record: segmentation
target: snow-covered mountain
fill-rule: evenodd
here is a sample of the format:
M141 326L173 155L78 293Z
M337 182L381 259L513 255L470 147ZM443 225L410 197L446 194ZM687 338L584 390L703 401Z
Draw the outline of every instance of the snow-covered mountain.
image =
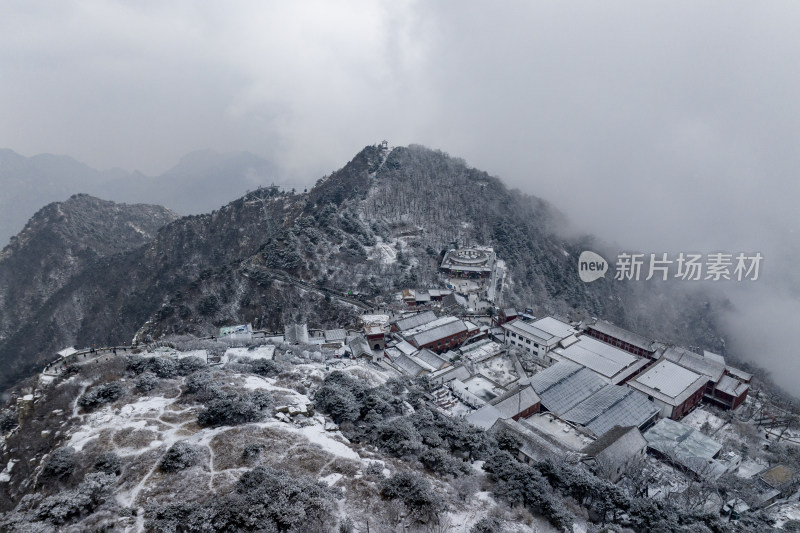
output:
M676 292L665 299L662 288L616 282L611 279L589 285L580 281L574 270L580 251L603 247L591 237L569 237L559 233L565 217L544 201L507 189L500 180L441 152L418 146L387 148L377 145L366 147L342 168L323 178L306 193L290 194L275 187L259 188L209 214L183 217L163 227L150 243L111 255L102 254L77 269L51 274L62 278L59 291L30 290L45 295L37 301L6 300L1 311L7 317L21 316L20 305L26 304L26 320L7 326L0 341L1 386L7 386L36 368L65 346L117 345L131 340L137 333L141 339L175 333L209 334L222 324L249 322L260 328L275 330L292 321L306 321L317 328L338 324L354 309L316 291L304 291L302 283L342 293L357 292L367 299L387 299L399 288L440 286L436 271L444 249L454 245L492 245L509 270L503 304L574 317L600 316L656 337L724 351L714 311L725 304L699 292ZM0 272L9 265L8 259L1 259ZM76 248L85 237L75 233Z

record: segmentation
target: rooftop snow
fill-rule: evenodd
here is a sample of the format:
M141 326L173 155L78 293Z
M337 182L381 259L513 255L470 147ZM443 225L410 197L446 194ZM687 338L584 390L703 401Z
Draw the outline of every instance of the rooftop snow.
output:
M553 317L548 316L540 319L533 322L532 325L540 330L550 334L555 337L564 338L576 332L575 330L571 325Z
M512 321L504 324L503 323L502 328L527 338L533 337L543 344L549 345L553 345L557 343L559 339L553 335L536 327L531 324L520 319L516 319Z
M521 380L520 384L530 383L541 399L542 405L548 410L559 416L571 409L576 405L607 385L606 381L594 372L577 364L565 361L556 363L550 367L525 380Z
M659 408L643 394L627 386L608 385L572 408L562 415L562 419L587 427L596 435L601 436L616 426L628 427L633 426L640 427L653 418L659 412Z
M578 341L565 348L555 348L554 353L560 355L569 360L584 366L609 379L613 378L628 368L635 367L641 367L647 364L647 360L638 358L627 352L590 337L581 337ZM625 377L631 373L626 373Z
M437 319L436 315L431 311L428 311L409 317L398 320L396 324L399 330L403 331L414 328L423 324L433 321Z
M469 414L465 417L466 421L475 426L485 430L491 428L498 419L505 418L499 410L494 406L488 404Z
M418 346L423 346L432 342L459 334L467 331L467 328L461 320L455 319L455 321L449 322L434 328L415 334L412 341Z
M671 405L679 405L700 388L705 386L707 378L667 360L663 359L643 374L632 380L629 384L645 393Z
M412 376L417 376L427 369L425 368L416 361L408 356L402 354L391 361L405 373Z
M683 348L673 346L668 348L663 355L664 358L683 367L708 377L710 381L717 382L724 372L725 368L724 360L721 362L714 357L708 358Z
M462 355L476 362L478 362L498 354L504 350L503 345L488 339L485 339L459 349Z
M471 373L468 368L462 365L452 367L446 367L431 374L428 378L433 382L439 384L445 383L454 379L465 380L471 376Z
M644 434L649 447L665 455L679 459L684 465L688 458L696 457L708 460L714 458L722 448L722 445L699 431L684 424L666 418L660 420Z
M324 337L326 342L346 342L347 334L346 330L342 329L335 329L331 330L324 330Z
M419 360L425 363L430 366L434 370L440 369L450 361L427 349L423 349L418 352L415 357Z
M434 320L402 331L402 335L406 338L416 335L422 332L430 330L453 322L460 321L457 317L449 316L444 316Z
M611 457L614 465L622 464L631 457L637 454L646 447L647 443L636 427L616 426L608 431L601 437L584 448L581 452L591 457L596 457L602 453Z
M724 393L737 398L749 389L749 385L742 383L736 379L729 376L725 375L720 380L715 389Z
M620 340L629 344L647 351L653 351L652 345L654 341L645 337L622 328L604 320L598 320L593 324L588 327L599 332Z
M512 391L494 400L492 404L501 414L503 418L511 418L523 411L539 403L540 398L531 386L525 386L520 389Z

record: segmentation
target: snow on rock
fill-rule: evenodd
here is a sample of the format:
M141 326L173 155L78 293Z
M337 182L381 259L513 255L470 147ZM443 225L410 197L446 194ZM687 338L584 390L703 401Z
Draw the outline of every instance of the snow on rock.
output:
M271 378L267 378L253 375L249 375L245 377L244 387L250 390L267 389L273 388L275 380Z
M162 397L147 397L126 405L115 411L108 405L85 417L84 422L71 436L67 444L79 451L90 441L97 437L105 430L112 430L117 431L128 428L133 429L144 429L151 424L150 420L154 421L163 414L165 408L176 400Z
M343 474L337 473L333 473L319 478L319 481L325 483L329 486L332 486L338 482L343 476Z
M7 464L4 470L0 474L0 483L6 483L10 481L10 474L14 466L18 461L14 460L15 459L10 459Z
M348 459L356 460L360 460L360 456L346 444L333 438L331 432L326 432L323 426L314 425L301 428L296 431L303 435L311 442L319 446L325 451L333 455Z
M229 360L234 357L247 357L253 359L264 359L269 360L273 359L276 346L271 344L267 345L248 347L240 347L228 348L225 353L225 355Z

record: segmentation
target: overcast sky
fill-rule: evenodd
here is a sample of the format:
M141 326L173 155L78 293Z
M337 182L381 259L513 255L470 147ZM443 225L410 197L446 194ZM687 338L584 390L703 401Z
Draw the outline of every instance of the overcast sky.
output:
M500 5L481 2L64 2L4 2L0 30L0 145L27 155L45 152L69 155L98 168L120 167L156 175L175 164L182 155L195 149L247 150L272 160L303 185L341 166L365 145L386 139L393 145L419 143L451 153L523 190L550 200L581 228L639 251L763 251L763 281L756 291L729 291L759 313L758 331L791 329L798 315L800 219L800 160L800 5L796 2L507 2ZM775 369L790 363L800 384L800 359L785 346L768 350L779 354L751 356ZM745 324L758 317L738 315Z

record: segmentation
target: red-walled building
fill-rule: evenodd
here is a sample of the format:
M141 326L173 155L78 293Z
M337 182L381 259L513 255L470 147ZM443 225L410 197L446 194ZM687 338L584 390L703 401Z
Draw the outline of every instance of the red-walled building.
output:
M595 323L587 326L584 334L592 337L633 354L639 356L653 358L656 350L654 346L655 342L642 336L619 327L604 320L597 320Z
M631 387L643 393L661 409L660 417L678 420L688 413L701 402L707 385L707 376L701 375L662 358L654 365L627 383Z

